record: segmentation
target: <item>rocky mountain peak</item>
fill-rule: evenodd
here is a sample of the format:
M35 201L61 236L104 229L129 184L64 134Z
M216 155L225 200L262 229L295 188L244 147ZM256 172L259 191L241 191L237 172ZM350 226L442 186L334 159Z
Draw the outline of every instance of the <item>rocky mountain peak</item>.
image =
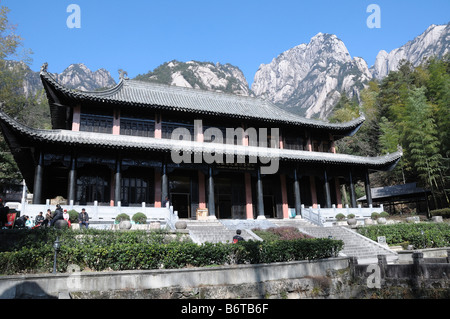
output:
M154 70L142 75L138 75L135 79L145 81L152 81L172 85L207 90L220 92L224 92L247 96L251 95L250 89L243 73L239 68L230 64L224 64L218 63L193 61L181 62L175 60L165 63L154 69Z
M386 76L389 72L398 70L399 62L404 59L410 61L415 68L422 63L424 59L429 57L434 56L439 58L450 52L450 23L446 25L430 25L423 33L399 48L397 48L388 53L384 50L379 51L371 71L375 79L381 79Z
M261 64L255 75L252 90L256 96L263 97L282 107L295 113L309 117L315 117L326 118L339 99L341 92L346 91L353 96L354 86L362 86L362 82L372 77L363 58L352 59L344 43L335 35L323 33L319 33L312 38L308 44L301 44L284 52L267 64Z

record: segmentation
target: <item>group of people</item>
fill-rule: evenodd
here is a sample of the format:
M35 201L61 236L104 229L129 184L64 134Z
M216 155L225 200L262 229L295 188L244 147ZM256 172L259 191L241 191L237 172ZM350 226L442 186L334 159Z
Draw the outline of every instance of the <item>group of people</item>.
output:
M67 210L63 210L61 206L57 203L56 208L54 213L48 208L45 218L43 212L39 212L34 221L27 215L23 215L19 217L15 220L15 227L20 228L28 228L47 227L54 226L58 220L63 220L67 221L69 227L71 227L70 217ZM88 230L89 224L89 215L83 207L82 212L78 214L78 220L80 227L80 229L84 227ZM6 213L4 219L3 216L5 214L0 214L0 222L2 223L2 227L4 224L3 218L6 222ZM0 212L3 213L3 206L0 198Z

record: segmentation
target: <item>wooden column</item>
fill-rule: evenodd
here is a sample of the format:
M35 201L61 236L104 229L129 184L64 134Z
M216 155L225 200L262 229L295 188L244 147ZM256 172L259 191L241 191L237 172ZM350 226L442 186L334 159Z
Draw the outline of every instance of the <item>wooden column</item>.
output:
M372 205L372 199L371 192L370 179L368 170L366 168L365 175L365 188L367 203L368 205Z
M296 217L299 216L301 216L301 205L300 188L297 171L297 169L294 169L294 193L295 201Z
M317 208L317 196L316 189L315 178L314 176L310 176L310 186L311 194L312 206L313 208Z
M70 204L71 199L75 204L76 196L76 158L74 155L71 157L71 161L68 179L68 204Z
M115 170L114 187L115 191L114 192L114 196L115 206L118 206L118 202L121 201L121 162L120 158L117 158L116 161Z
M357 207L356 200L356 196L353 179L352 172L350 168L349 175L349 181L350 195L351 207L355 208Z
M328 170L324 169L324 189L326 205L326 208L330 208L332 207L331 200L330 188L327 171Z
M41 204L42 202L42 187L43 179L44 159L44 155L40 150L38 157L38 161L35 170L34 184L33 193L33 204Z
M215 212L215 205L214 186L214 180L212 167L209 167L208 178L208 218L212 219L216 219Z
M166 163L164 163L162 164L161 183L161 201L164 203L167 196L168 199L169 195L169 185L167 171L167 167Z
M257 205L258 215L257 219L265 219L264 210L263 191L263 186L260 171L259 167L257 170Z

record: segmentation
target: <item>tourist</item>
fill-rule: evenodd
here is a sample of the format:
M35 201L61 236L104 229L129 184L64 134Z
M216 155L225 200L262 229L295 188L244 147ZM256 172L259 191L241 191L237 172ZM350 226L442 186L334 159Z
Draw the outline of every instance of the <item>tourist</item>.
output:
M164 201L163 202L163 207L170 208L170 202L168 196L166 196Z
M46 215L45 220L43 222L43 226L48 227L50 224L52 217L52 213L50 209L48 209Z
M53 217L50 222L50 226L54 226L55 223L59 220L63 220L63 211L60 205L58 204L57 203L55 212L53 216Z
M84 207L81 212L81 214L80 212L78 218L80 229L81 229L83 225L84 225L86 229L88 229L89 223L89 218L88 214L85 210Z
M67 221L69 229L71 227L70 216L67 211L68 210L64 210L63 217L63 219Z
M42 226L44 222L45 219L43 215L43 212L38 212L40 213L36 216L35 221L36 226Z
M239 228L237 231L236 229L236 234L233 238L233 243L237 243L241 241L245 241L243 237L239 235L241 235L241 231Z
M4 208L3 201L0 197L0 228L4 227L7 222L7 210L5 206Z

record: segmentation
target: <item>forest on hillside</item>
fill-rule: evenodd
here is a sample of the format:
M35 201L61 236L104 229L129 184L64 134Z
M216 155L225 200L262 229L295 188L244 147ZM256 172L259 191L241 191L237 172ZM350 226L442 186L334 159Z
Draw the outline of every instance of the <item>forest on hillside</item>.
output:
M387 186L414 182L432 192L432 205L437 208L449 207L450 177L450 54L441 59L429 58L417 67L413 67L410 62L404 60L400 62L398 71L392 71L382 81L371 81L361 93L360 102L348 99L345 94L336 106L330 118L330 122L342 122L350 120L364 114L366 121L358 133L352 137L347 137L337 142L337 148L338 152L364 156L376 156L395 152L400 146L403 152L403 157L392 172L382 172L372 175L372 187Z

